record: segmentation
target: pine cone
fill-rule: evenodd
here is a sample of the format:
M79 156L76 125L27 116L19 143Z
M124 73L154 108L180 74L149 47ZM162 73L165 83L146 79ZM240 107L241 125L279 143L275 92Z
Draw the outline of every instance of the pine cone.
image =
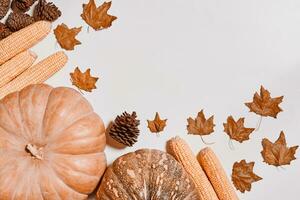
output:
M9 9L10 1L11 0L0 0L0 19L2 19L7 13Z
M126 112L124 112L121 116L117 116L113 123L109 131L109 135L115 140L120 143L128 146L132 146L133 144L137 142L137 139L139 135L139 131L138 127L140 123L140 121L136 119L137 116L135 111L131 115Z
M11 34L12 33L8 27L4 24L0 22L0 40L4 39L5 38Z
M34 19L29 15L28 14L12 12L8 17L6 21L6 24L9 29L14 32L26 27L27 26L33 23L34 23Z
M27 12L30 8L36 1L37 0L13 0L11 6L12 10L15 12Z
M33 16L36 21L43 20L51 21L51 22L56 20L57 19L61 16L61 12L57 6L51 2L47 3L46 0L39 0L39 2L35 7L34 11Z

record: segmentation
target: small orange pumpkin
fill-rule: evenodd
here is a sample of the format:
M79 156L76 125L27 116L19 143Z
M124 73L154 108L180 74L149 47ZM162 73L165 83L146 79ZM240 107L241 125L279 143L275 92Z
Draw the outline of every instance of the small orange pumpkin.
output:
M104 150L106 144L105 133L105 129L102 120L93 110L91 106L85 98L79 93L72 89L64 87L54 88L44 84L30 85L19 92L12 93L0 100L0 200L80 200L86 199L88 194L94 190L98 183L106 167L106 160Z

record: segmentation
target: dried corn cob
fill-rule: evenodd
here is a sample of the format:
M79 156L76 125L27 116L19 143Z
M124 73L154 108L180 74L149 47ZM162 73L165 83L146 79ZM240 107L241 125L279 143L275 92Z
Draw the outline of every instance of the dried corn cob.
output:
M209 179L212 185L220 200L238 200L238 199L237 195L222 166L219 160L213 151L209 148L203 148L199 153L197 157L197 158L199 162Z
M176 138L173 138L167 142L167 152L174 156L176 160L180 162L182 164L186 171L190 176L196 186L197 189L200 197L200 200L218 200L218 198L214 190L205 173L202 169L192 151L184 140L179 137L174 137Z
M58 52L50 56L33 66L29 68L13 80L7 84L0 88L0 98L2 98L8 94L12 92L14 92L20 90L28 85L33 84L42 83L45 81L58 71L66 64L67 60L68 60L66 55L62 52Z
M1 76L0 83L0 87L4 86L6 84L16 77L28 68L33 64L37 57L33 52L29 51L25 51L12 58L12 59L0 66L0 78Z
M1 65L16 55L28 49L33 46L37 43L42 39L47 36L51 29L51 23L49 22L44 21L40 21L35 23L12 34L4 39L0 41L0 65Z

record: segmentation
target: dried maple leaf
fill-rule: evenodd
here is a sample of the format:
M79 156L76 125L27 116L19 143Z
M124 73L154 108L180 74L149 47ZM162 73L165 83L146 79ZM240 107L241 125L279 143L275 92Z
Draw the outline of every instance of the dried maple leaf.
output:
M78 88L85 91L90 92L93 90L91 89L96 89L96 87L95 83L97 82L98 78L96 77L92 77L90 74L90 69L87 69L83 74L77 66L73 73L70 73L72 84L76 86Z
M248 128L244 127L244 118L241 118L236 122L232 116L229 116L227 119L227 123L223 123L224 128L224 132L227 133L231 140L232 139L238 141L241 143L244 141L249 139L249 135L256 129L252 128Z
M291 161L296 159L295 154L298 147L299 146L287 147L285 136L283 131L282 130L279 137L275 142L275 143L270 142L268 139L264 138L262 141L263 150L261 152L263 158L266 163L270 165L278 166L285 165L289 165Z
M250 110L250 112L254 112L259 115L264 116L268 116L276 118L278 113L282 111L282 110L279 106L279 105L283 100L283 96L272 98L270 96L270 92L267 90L262 86L261 85L260 91L260 95L256 92L253 97L253 102L245 103L245 104Z
M68 26L63 23L63 24L57 26L55 30L54 31L55 36L58 42L63 49L70 50L74 50L74 48L77 44L78 45L82 43L75 38L78 33L80 32L82 27L74 28L69 29Z
M250 191L251 189L251 184L260 180L262 180L262 178L257 175L253 172L253 169L255 162L251 162L247 163L246 162L245 160L241 160L240 162L235 162L233 166L232 173L232 181L237 190L241 191L243 193L246 191Z
M152 133L158 133L164 130L164 129L166 125L167 119L160 119L159 113L157 111L155 117L153 121L149 120L147 120L148 124L148 127Z
M215 126L213 122L214 118L214 116L212 116L208 119L206 119L204 114L202 109L198 114L196 118L194 119L190 117L187 119L188 123L187 128L189 134L200 135L208 135L214 132L214 126Z
M94 0L90 0L88 4L83 4L83 12L81 15L82 19L90 26L95 30L99 30L103 29L108 28L111 26L113 21L117 19L117 17L107 14L107 12L110 8L111 6L111 2L105 2L100 6L97 8Z

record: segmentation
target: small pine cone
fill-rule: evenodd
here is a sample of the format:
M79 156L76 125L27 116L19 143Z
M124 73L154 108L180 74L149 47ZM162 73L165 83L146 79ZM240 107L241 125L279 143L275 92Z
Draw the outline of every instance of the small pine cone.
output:
M12 10L15 12L27 12L30 8L36 1L37 0L13 0L11 6Z
M2 19L7 13L9 9L10 1L11 0L0 0L0 19Z
M0 40L4 39L5 38L11 34L12 33L8 27L4 24L0 22Z
M111 127L109 131L109 135L115 140L118 142L127 146L131 146L138 141L137 140L137 139L139 135L139 131L138 127L140 123L140 122L137 118L136 112L133 112L131 115L126 112L124 112L121 116L117 116L113 123L112 123Z
M52 22L59 18L61 16L61 12L57 6L51 2L47 3L46 0L39 0L39 2L35 7L33 14L33 16L36 21L43 20L50 21Z
M13 32L17 31L33 23L34 23L34 19L29 15L28 14L12 12L8 17L6 21L6 24L9 29Z

